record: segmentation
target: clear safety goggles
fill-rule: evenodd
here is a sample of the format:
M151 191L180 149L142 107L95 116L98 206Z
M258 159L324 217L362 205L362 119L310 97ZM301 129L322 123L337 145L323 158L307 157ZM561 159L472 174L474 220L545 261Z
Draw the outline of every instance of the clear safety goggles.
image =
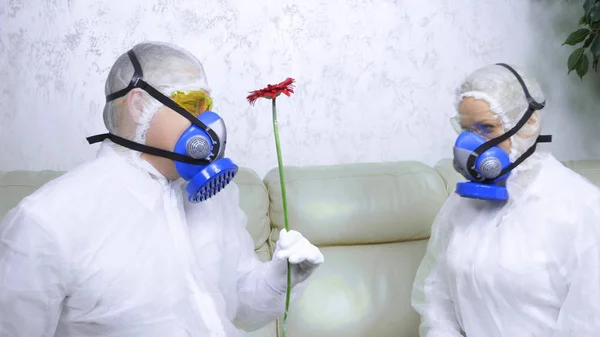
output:
M196 117L206 111L212 110L213 101L211 97L205 91L197 90L190 91L175 91L171 96L172 100L191 114Z
M466 126L461 123L461 119L459 115L458 115L451 118L450 119L451 124L456 133L459 134L463 132L472 132L486 138L498 136L504 132L504 128L499 118L492 118L481 121L468 126Z

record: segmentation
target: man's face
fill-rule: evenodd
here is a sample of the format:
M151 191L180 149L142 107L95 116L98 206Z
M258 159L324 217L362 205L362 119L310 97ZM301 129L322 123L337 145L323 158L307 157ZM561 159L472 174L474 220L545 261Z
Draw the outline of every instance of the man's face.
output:
M184 131L191 125L190 121L185 118L176 112L165 106L164 106L153 116L146 134L146 145L168 151L173 151L177 142ZM172 181L180 177L176 169L174 161L168 158L154 157L153 155L152 164L158 165L157 169L166 177ZM141 156L146 158L150 155L144 154Z
M163 105L162 108L153 116L146 134L146 144L150 146L169 151L174 151L175 146L183 133L191 125L190 121L178 113ZM188 91L178 91L171 95L171 99L195 117L212 108L212 100L207 92L203 90L190 90ZM165 158L153 157L152 164L160 167L159 171L168 178L173 180L179 178L174 161ZM144 155L144 159L148 159L149 155Z

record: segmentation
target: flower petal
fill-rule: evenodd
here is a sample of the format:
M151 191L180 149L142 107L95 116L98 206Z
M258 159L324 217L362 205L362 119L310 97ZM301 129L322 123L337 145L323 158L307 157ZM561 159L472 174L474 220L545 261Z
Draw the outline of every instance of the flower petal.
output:
M275 99L279 95L282 93L289 97L294 92L293 87L294 79L288 77L283 81L277 84L268 84L265 88L253 91L246 97L250 104L253 104L259 98Z

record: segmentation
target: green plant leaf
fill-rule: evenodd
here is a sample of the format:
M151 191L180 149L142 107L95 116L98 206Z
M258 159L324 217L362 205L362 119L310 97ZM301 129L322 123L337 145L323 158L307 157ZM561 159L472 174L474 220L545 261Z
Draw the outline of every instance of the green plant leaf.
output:
M590 34L585 41L583 45L583 48L588 48L593 41L595 37L595 35L594 34Z
M596 57L593 59L592 66L596 73L597 71L598 73L598 63L600 59L600 58Z
M583 56L584 52L584 48L576 48L570 55L568 59L568 75L572 71L576 69L582 61Z
M590 22L595 22L600 21L600 3L596 3L591 9L589 14L590 20Z
M585 0L583 4L583 7L585 15L586 16L588 15L592 7L592 5L596 2L592 0Z
M582 42L586 39L585 38L592 32L588 29L586 28L582 28L575 31L570 34L569 35L563 44L563 45L567 44L572 46Z
M586 17L584 16L582 16L579 21L578 24L581 25L585 24L586 22Z
M576 71L581 80L589 70L589 59L587 55L585 54L583 54L581 61L582 62L579 62L576 68Z
M593 56L596 58L600 57L600 35L599 35L594 38L589 47L590 47L590 50Z

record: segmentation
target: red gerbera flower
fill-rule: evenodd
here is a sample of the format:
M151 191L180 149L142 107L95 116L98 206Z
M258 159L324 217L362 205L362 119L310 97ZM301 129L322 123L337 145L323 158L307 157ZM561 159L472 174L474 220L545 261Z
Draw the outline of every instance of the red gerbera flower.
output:
M272 85L268 85L265 88L253 91L247 97L248 102L253 105L258 98L274 99L282 93L289 97L291 93L294 93L293 88L293 84L295 80L291 78L288 78L282 82L278 84Z
M287 203L284 173L279 136L277 120L276 101L276 97L282 93L289 97L293 92L294 94L293 87L294 79L288 78L281 83L273 85L269 85L265 88L253 91L247 97L248 102L252 105L254 105L255 101L260 98L272 99L272 109L274 136L278 161L279 175L281 187L281 193L283 205L284 221L285 229L289 232L289 225L287 207ZM281 335L282 337L286 336L287 317L288 315L290 300L291 281L290 264L288 260L287 276L286 299Z

